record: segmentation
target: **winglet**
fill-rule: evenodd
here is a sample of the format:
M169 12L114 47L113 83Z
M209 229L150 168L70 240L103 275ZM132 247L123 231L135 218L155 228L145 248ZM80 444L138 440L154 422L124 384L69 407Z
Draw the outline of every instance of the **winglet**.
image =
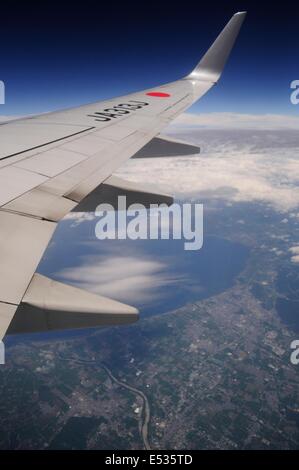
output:
M191 79L215 82L219 80L225 65L246 15L246 12L237 12L230 20L206 53L202 58L196 67L186 78Z

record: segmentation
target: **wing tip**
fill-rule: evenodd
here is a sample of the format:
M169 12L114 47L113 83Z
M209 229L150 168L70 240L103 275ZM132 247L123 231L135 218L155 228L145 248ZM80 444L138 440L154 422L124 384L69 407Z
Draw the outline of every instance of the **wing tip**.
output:
M222 73L231 51L234 45L247 13L246 11L241 11L234 14L205 54L195 68L186 78L202 81L208 81L213 83L217 83Z

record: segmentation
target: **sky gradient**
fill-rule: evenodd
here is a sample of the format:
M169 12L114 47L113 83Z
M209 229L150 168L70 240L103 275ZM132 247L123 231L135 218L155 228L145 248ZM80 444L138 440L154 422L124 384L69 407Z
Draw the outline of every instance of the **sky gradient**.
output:
M145 4L140 2L93 2L88 0L83 3L71 5L46 1L42 2L16 2L1 7L2 22L0 32L1 49L0 66L0 79L6 84L6 104L0 106L0 115L36 113L78 105L120 95L165 83L180 78L192 69L234 12L247 10L248 14L233 52L220 83L192 108L193 112L219 112L299 114L299 107L290 103L290 82L299 78L297 55L299 44L297 29L299 6L294 2L283 2L283 7L273 4L270 8L254 1L208 2L190 1L185 4L166 1Z

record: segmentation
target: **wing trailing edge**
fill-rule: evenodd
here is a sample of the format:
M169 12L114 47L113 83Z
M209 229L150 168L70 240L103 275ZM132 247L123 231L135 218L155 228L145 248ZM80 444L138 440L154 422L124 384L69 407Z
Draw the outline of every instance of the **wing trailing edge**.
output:
M111 325L132 323L138 320L139 313L137 309L123 303L101 296L86 291L82 289L53 280L36 273L33 277L24 297L9 326L7 334L42 332L56 330L82 328L87 328Z

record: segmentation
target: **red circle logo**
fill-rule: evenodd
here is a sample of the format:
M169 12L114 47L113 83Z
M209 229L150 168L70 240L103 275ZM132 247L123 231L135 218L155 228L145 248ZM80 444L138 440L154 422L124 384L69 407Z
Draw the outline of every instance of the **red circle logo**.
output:
M170 94L161 92L149 92L145 94L149 96L164 98L169 97L170 97Z

